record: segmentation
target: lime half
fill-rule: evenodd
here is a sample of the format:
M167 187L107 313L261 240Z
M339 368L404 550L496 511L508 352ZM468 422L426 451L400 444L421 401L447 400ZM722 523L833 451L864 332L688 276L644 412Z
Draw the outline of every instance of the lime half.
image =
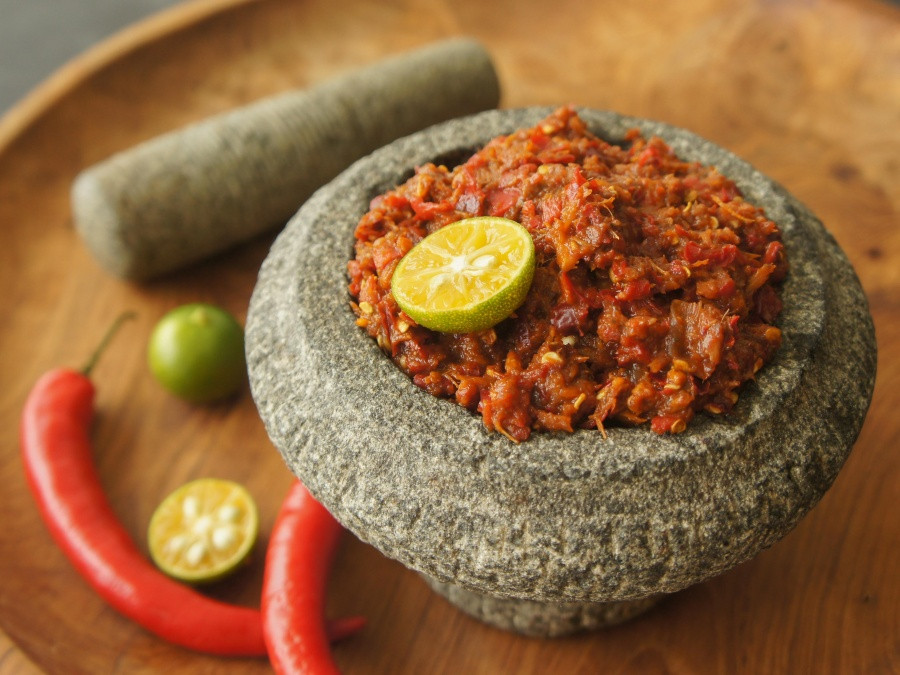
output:
M212 582L225 576L236 569L249 555L257 538L259 522L257 508L251 496L243 486L230 481L212 478L203 478L185 484L166 497L153 513L148 530L148 544L152 559L163 572L177 579L192 583Z
M485 330L507 317L522 304L532 283L535 265L535 253L532 237L526 229L512 220L494 217L475 217L452 223L428 235L403 257L394 271L391 282L392 293L400 308L420 325L436 331L464 333Z

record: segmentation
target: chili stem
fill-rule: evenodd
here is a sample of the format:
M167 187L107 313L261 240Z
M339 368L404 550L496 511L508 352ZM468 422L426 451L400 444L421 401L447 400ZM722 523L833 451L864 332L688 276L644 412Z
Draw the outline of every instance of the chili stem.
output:
M119 315L106 332L98 345L90 356L87 362L80 371L84 376L89 376L99 360L100 357L117 331L125 321L130 320L136 317L136 312L132 311L126 311Z

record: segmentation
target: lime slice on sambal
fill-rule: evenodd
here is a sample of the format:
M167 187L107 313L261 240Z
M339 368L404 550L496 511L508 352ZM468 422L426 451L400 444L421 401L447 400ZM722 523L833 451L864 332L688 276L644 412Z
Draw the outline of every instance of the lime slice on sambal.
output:
M532 282L535 266L535 252L532 237L524 227L511 220L495 217L474 217L451 223L424 238L401 259L392 276L391 289L398 306L418 324L436 331L451 333L470 333L490 328L512 314L523 303Z

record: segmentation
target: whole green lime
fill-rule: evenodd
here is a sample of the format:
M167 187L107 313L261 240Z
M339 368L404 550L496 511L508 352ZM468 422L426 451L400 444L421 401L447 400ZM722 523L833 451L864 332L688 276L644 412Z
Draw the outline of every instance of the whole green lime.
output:
M203 303L192 303L177 307L166 314L157 324L151 334L148 346L148 364L153 375L170 392L190 402L201 403L219 400L235 394L246 379L246 364L244 352L244 335L242 327L230 313L214 305Z

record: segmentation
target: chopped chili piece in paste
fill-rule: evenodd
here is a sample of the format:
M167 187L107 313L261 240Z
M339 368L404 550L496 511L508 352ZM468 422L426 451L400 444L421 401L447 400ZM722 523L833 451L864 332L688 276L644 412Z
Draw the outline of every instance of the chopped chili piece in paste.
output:
M572 108L561 108L534 127L496 138L454 170L426 163L404 184L374 199L355 230L355 258L347 264L357 322L420 388L480 413L486 427L521 442L534 431L570 431L613 424L648 424L657 433L682 432L696 413L727 414L737 402L739 388L773 357L781 342L781 331L773 324L782 309L778 288L789 269L779 229L762 210L744 200L735 184L712 167L680 160L663 140L629 132L623 148L594 136ZM500 216L520 222L533 236L538 264L528 298L514 315L486 331L468 334L442 334L423 328L399 310L390 292L390 279L398 260L426 235L451 222L478 215Z

